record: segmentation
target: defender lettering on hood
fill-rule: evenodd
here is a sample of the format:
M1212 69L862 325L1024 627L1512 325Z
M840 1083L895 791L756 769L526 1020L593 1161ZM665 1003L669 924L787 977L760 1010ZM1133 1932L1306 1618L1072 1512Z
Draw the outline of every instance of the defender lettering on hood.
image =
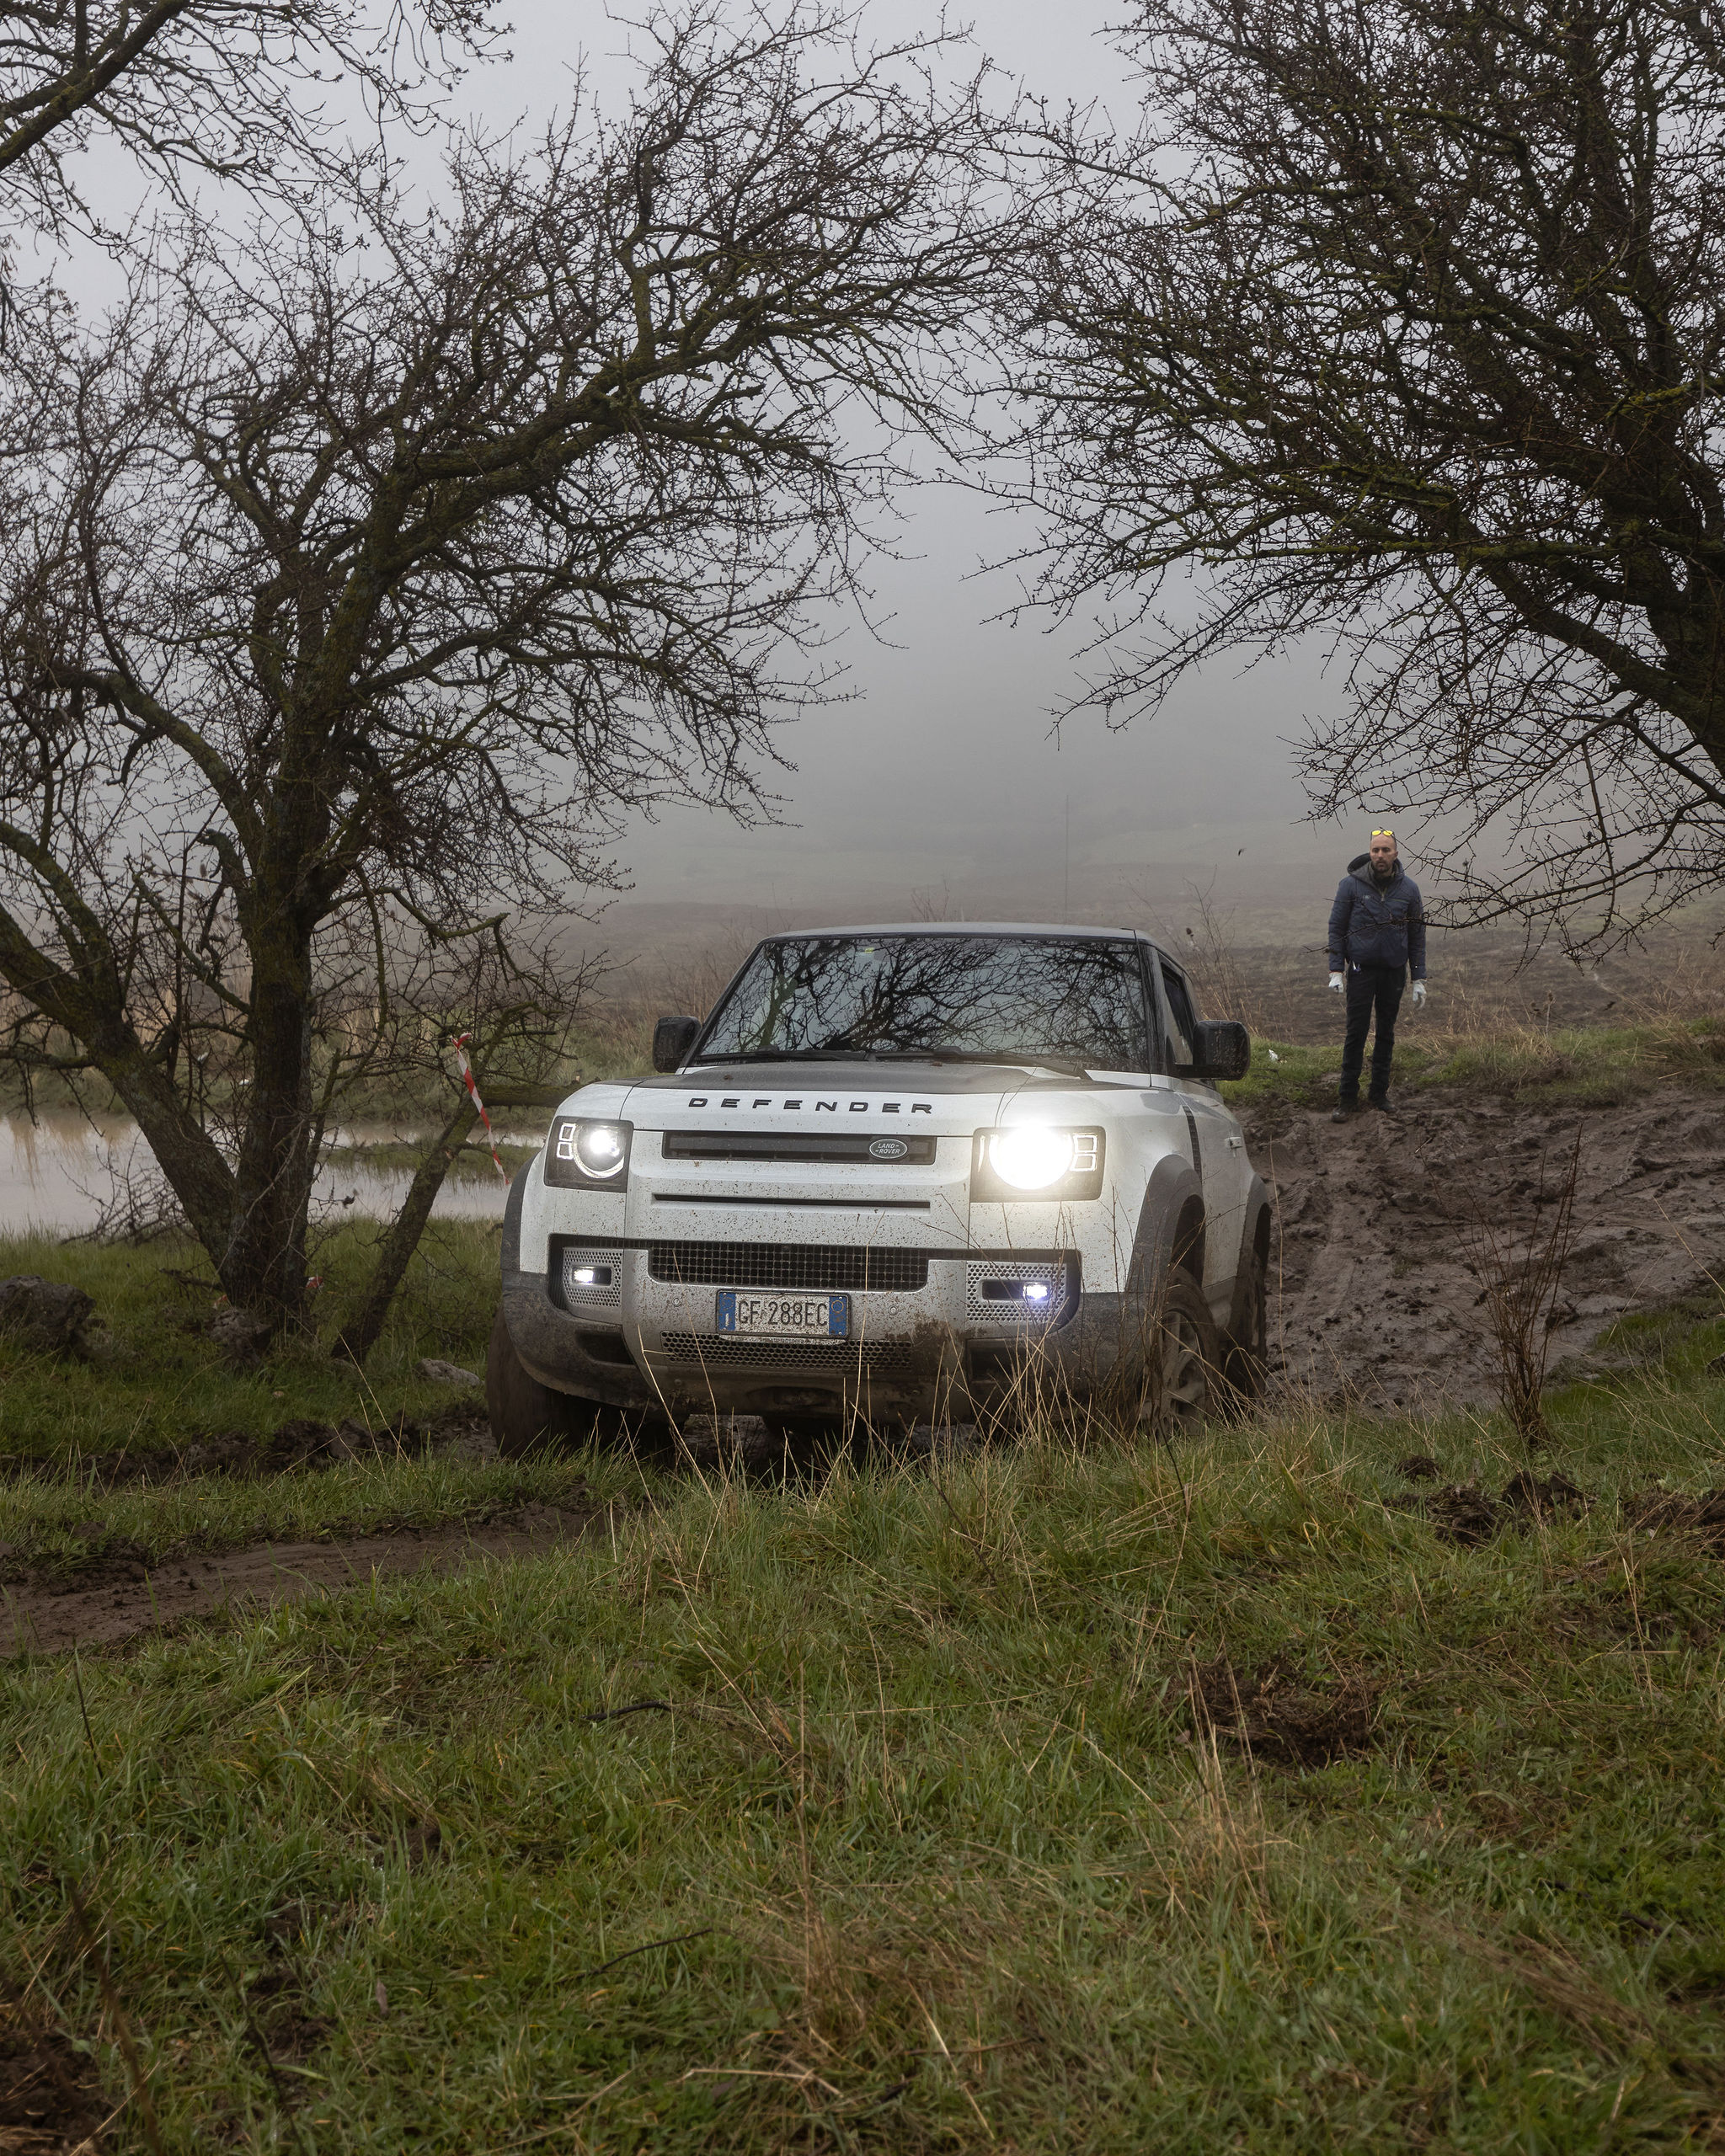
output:
M715 1106L729 1109L745 1108L753 1111L777 1109L788 1113L800 1112L897 1114L901 1113L933 1114L933 1103L927 1102L846 1100L816 1097L811 1095L789 1097L776 1101L771 1097L712 1096L690 1096L686 1105L693 1110Z

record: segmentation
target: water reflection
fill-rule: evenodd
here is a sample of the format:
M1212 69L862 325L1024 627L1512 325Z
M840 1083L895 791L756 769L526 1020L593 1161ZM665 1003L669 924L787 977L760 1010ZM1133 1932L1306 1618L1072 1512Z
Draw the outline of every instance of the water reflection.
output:
M58 1111L42 1113L35 1121L19 1113L0 1118L0 1230L10 1235L81 1233L94 1226L127 1189L145 1209L163 1190L162 1177L133 1121L124 1118L96 1118ZM338 1134L342 1145L362 1150L344 1153L318 1177L313 1213L325 1219L344 1213L387 1219L398 1209L411 1179L410 1167L367 1162L363 1148L414 1142L418 1134L382 1126L357 1126ZM479 1155L483 1174L465 1173L446 1182L434 1205L434 1218L499 1218L507 1192L489 1162ZM526 1131L505 1134L505 1144L536 1144L539 1134Z

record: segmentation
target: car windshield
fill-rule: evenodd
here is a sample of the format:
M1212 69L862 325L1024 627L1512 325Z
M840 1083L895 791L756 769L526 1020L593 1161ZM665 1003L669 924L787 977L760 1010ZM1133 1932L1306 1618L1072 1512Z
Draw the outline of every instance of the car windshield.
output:
M1135 1070L1150 1068L1149 1030L1137 945L1124 939L908 932L866 937L823 935L771 940L760 947L711 1018L699 1049L700 1059L858 1054L946 1055Z

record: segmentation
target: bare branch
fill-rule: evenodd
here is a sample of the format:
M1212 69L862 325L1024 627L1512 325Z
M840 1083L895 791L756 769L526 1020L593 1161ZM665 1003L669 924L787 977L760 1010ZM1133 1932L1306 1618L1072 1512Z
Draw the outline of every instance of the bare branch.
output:
M1099 600L1111 613L1087 701L1123 723L1217 649L1242 645L1270 657L1315 634L1343 662L1344 710L1312 728L1302 755L1316 813L1394 802L1446 823L1466 915L1514 910L1579 943L1616 938L1725 874L1725 80L1707 12L1674 0L1598 0L1567 11L1426 0L1139 0L1125 43L1143 72L1145 125L1130 141L1049 120L1027 144L1022 237L999 286L1012 390L1028 401L1028 495L1045 517L1029 598L1060 611Z

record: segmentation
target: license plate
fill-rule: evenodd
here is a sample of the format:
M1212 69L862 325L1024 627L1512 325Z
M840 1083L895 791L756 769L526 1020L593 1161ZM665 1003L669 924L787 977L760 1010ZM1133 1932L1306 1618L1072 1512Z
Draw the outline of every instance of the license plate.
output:
M721 1289L717 1294L717 1326L720 1333L754 1336L846 1337L848 1331L849 1298L846 1294L762 1294Z

